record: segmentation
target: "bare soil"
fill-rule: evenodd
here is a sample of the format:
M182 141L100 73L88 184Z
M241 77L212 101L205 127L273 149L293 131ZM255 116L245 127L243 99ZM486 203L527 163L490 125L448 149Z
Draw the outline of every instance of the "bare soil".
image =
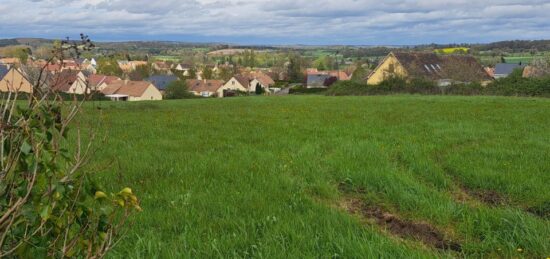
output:
M450 250L459 252L463 249L459 243L445 239L445 235L434 227L426 223L410 221L402 219L397 216L385 211L381 208L368 205L360 199L351 198L344 201L342 207L352 214L359 215L364 218L373 221L378 225L386 228L391 233L402 238L413 238L423 242L425 244L432 247L443 250Z

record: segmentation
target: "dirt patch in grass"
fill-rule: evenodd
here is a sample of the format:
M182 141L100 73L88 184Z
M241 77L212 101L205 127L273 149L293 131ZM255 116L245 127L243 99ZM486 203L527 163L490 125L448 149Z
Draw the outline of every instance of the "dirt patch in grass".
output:
M443 166L442 168L446 174L452 178L453 182L458 183L454 186L456 186L457 193L455 195L456 200L462 202L466 202L474 200L490 206L497 206L506 205L510 202L505 196L493 190L486 190L472 189L468 187L461 183L460 179L459 179L453 175L457 174L449 167Z
M506 198L504 196L497 192L492 190L474 190L464 189L470 196L484 203L489 205L494 206L506 205L508 202Z
M439 231L434 227L426 223L416 222L409 220L405 220L382 209L382 208L366 204L364 201L356 198L347 198L342 202L341 207L351 214L358 215L367 220L387 229L391 233L402 238L413 238L423 242L425 244L432 247L443 250L450 250L458 252L462 250L461 244L446 239L443 233Z
M547 202L539 206L527 208L526 211L535 215L541 218L546 220L550 220L550 202Z

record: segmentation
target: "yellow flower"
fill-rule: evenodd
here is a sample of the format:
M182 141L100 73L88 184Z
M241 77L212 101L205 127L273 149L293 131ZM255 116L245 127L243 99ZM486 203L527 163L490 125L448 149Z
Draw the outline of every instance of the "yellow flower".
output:
M129 188L128 187L124 188L121 192L121 193L126 194L132 194L132 190Z
M106 198L107 196L104 192L98 191L95 193L95 199L99 199Z

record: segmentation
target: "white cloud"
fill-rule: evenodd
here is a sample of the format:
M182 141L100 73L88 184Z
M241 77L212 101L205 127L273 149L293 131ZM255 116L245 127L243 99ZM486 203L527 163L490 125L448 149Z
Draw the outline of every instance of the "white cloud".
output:
M3 21L0 25L0 37L27 36L56 37L83 32L97 38L138 39L143 36L149 39L171 37L178 40L208 39L214 41L227 39L241 43L267 43L273 40L277 42L315 44L322 43L375 44L405 44L462 41L488 41L521 38L550 38L550 22L547 18L550 8L548 1L534 0L530 1L498 0L473 1L469 0L417 0L390 0L386 1L362 0L193 0L0 0L0 10L3 14Z

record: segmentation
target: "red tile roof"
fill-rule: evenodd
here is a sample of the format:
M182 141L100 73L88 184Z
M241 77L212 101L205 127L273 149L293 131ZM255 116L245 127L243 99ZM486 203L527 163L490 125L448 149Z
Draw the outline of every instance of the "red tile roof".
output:
M115 76L109 76L97 74L93 74L88 77L88 81L90 85L90 87L94 88L102 84L103 83L109 84L113 82L121 79Z
M131 81L117 80L109 84L106 88L102 90L102 93L106 95L119 94L126 95L134 97L141 97L146 90L152 85L150 82L142 81Z
M204 92L216 92L219 88L223 86L224 82L220 80L206 80L188 79L190 80L186 80L186 84L187 84L190 91L199 92L197 93ZM243 86L248 87L248 84Z

